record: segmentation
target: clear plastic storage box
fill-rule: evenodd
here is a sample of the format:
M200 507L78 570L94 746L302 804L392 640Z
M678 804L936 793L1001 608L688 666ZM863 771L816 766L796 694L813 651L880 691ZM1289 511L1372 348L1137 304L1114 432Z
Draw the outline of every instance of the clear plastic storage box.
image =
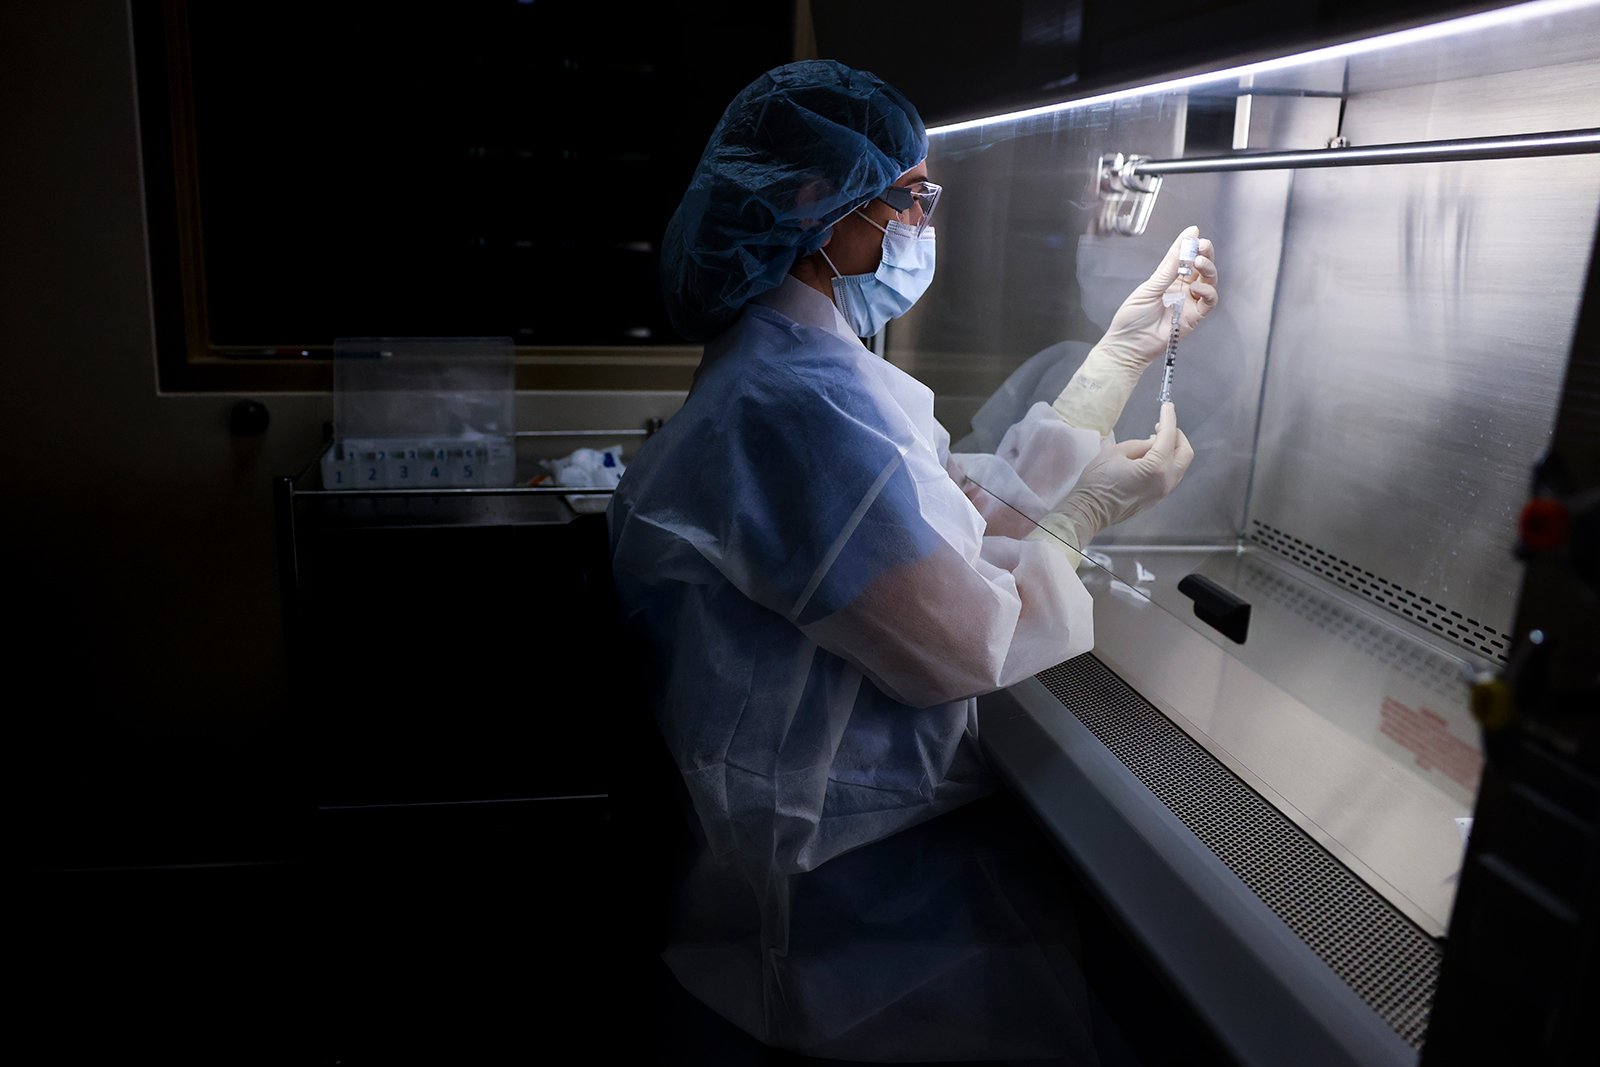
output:
M322 458L322 480L326 489L400 489L510 486L515 479L513 342L508 338L367 338L338 340L335 344L335 399L334 442Z

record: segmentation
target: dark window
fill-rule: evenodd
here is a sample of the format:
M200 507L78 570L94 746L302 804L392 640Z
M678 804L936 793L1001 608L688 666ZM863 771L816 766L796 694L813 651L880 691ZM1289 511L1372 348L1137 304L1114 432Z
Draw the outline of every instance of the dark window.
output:
M754 77L791 57L793 12L786 4L607 5L577 0L460 0L447 4L286 2L267 6L168 3L135 3L144 139L161 328L165 387L225 387L228 362L295 377L284 361L321 362L338 335L506 335L534 354L556 345L632 350L633 359L683 342L667 323L656 272L659 240L715 122L733 95Z

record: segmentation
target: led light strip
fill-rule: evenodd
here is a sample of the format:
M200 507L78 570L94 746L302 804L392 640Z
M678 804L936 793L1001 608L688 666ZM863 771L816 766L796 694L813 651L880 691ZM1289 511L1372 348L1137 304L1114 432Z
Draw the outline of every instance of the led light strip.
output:
M1555 16L1599 6L1596 0L1535 0L1531 2L1287 56L1229 68L1017 111L928 128L930 138L993 124L1007 123L1139 96L1167 93L1200 85L1212 84L1287 68L1331 60L1463 34L1478 32L1529 20Z

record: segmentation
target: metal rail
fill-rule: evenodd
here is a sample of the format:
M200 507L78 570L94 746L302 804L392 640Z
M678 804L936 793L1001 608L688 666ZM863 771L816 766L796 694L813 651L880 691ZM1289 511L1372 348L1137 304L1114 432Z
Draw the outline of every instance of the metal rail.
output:
M1184 174L1459 161L1600 153L1600 127L1524 135L1472 138L1340 148L1254 153L1225 156L1162 160L1138 159L1128 169L1132 175L1143 178Z

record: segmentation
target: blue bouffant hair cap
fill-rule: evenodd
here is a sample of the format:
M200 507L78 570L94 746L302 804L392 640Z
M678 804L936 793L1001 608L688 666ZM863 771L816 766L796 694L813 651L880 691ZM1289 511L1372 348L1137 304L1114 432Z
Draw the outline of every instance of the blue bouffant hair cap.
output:
M923 122L909 100L882 79L829 60L810 60L783 65L759 77L733 100L712 133L689 186L663 237L660 269L664 297L673 326L687 339L701 342L731 325L748 299L780 285L796 259L812 254L828 237L835 222L886 188L927 157L928 138Z

